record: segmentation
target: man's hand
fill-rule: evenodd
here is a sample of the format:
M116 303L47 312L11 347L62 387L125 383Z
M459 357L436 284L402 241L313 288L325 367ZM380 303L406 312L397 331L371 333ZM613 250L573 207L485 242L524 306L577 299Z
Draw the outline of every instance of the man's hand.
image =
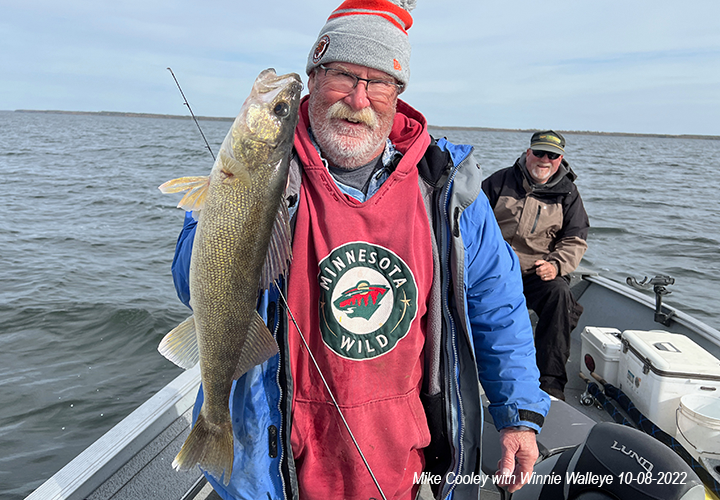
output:
M542 280L547 281L551 281L557 277L557 269L554 264L551 263L544 260L537 260L534 264L536 273Z
M539 455L534 431L509 427L500 431L500 441L502 456L498 464L498 470L495 475L500 477L498 485L507 487L507 491L512 493L518 490L530 480L534 465Z

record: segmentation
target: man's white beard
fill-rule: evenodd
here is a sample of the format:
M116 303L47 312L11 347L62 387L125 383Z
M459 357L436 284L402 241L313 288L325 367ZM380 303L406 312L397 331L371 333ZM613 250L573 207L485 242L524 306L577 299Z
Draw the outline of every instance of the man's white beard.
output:
M340 168L353 169L366 164L373 160L383 148L392 127L392 119L385 123L371 107L356 111L342 101L337 101L328 108L321 123L315 123L313 108L318 105L311 98L309 112L310 121L314 136L323 153L332 164ZM351 127L343 122L347 119L365 124L364 128Z
M534 181L538 183L543 183L548 180L551 176L553 172L552 171L552 167L548 168L543 168L535 167L530 170L532 176Z

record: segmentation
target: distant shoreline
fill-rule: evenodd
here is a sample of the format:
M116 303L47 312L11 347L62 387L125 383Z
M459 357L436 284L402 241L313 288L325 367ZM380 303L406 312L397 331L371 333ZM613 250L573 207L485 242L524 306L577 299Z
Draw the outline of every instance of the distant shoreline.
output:
M35 110L19 109L14 112L24 113L66 114L71 115L88 115L122 117L131 117L165 119L191 119L192 117L188 115L176 115L143 113L100 111L99 112L81 111L43 110ZM657 134L610 132L588 131L569 131L559 130L562 134L579 135L608 136L629 137L645 137L668 138L714 140L720 140L720 136L688 134L677 135L671 134ZM535 132L535 129L514 129L479 127L469 127L428 125L429 128L448 130L469 131L514 132L526 133ZM197 120L208 121L221 121L230 122L234 120L234 117L220 117L196 116Z
M156 118L163 119L191 119L191 115L177 115L161 114L141 113L123 112L101 111L97 112L83 111L42 110L37 110L19 109L14 112L23 113L61 114L76 115L90 115L101 116L124 117ZM235 117L218 117L196 116L197 120L210 121L233 121Z

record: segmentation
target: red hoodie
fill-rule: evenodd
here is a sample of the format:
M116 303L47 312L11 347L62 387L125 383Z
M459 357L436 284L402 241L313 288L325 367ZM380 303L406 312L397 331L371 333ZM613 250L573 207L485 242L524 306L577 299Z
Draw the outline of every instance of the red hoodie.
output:
M400 100L390 138L404 158L376 194L363 204L345 195L338 188L310 142L305 99L294 141L303 169L294 236L288 295L290 307L386 497L414 500L418 487L412 480L423 471L424 461L422 450L431 440L419 395L422 381L426 305L433 274L430 227L418 184L417 164L430 142L423 116ZM366 500L379 494L294 328L290 326L289 339L293 392L291 443L297 469L301 500L337 499Z

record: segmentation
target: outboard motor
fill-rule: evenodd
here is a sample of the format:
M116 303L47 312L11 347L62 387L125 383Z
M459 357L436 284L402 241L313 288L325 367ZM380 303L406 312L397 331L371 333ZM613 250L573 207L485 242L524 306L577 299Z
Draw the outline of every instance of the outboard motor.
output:
M551 456L536 465L530 482L512 496L512 500L641 500L649 499L680 500L705 500L705 489L699 478L685 462L669 448L652 437L636 429L618 424L605 422L594 426L583 443Z

